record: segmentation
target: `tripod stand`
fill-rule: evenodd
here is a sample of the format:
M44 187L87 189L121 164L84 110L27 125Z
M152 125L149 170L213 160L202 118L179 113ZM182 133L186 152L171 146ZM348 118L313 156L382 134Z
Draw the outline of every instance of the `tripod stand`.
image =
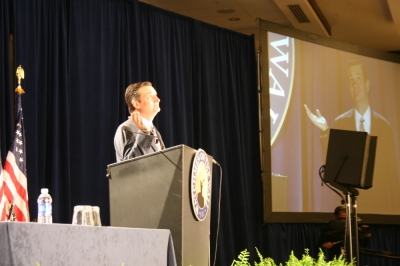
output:
M356 265L359 266L359 244L358 239L357 208L357 204L356 199L359 194L358 190L352 188L348 188L344 194L346 195L346 221L345 244L345 256L347 261L350 262L356 259Z
M359 265L359 251L357 213L357 197L360 193L354 188L366 189L370 189L372 184L377 138L376 136L370 136L367 132L363 132L334 129L330 129L328 147L326 161L326 166L324 166L324 173L323 182L343 192L346 196L346 217L345 250L346 259L350 262L356 259L356 265Z

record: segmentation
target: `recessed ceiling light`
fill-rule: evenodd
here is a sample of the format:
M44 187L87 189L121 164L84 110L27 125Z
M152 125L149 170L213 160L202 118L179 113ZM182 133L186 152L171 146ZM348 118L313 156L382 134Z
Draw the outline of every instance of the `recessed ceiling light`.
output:
M217 10L217 13L224 14L230 14L235 12L235 10L233 9L221 9Z
M237 17L233 17L228 19L230 21L238 21L241 19Z

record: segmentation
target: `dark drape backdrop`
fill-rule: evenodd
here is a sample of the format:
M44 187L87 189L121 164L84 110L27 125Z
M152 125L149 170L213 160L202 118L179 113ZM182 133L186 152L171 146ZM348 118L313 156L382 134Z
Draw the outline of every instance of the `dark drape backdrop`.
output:
M3 166L12 137L13 118L14 119L13 105L11 87L11 70L10 66L11 62L10 53L10 36L12 24L12 0L5 0L0 2L0 73L0 148L1 162Z
M57 223L71 223L73 205L84 204L100 206L102 220L105 225L109 224L107 165L115 162L113 139L116 128L128 115L124 99L125 89L130 83L147 80L152 82L161 99L161 111L154 120L168 147L180 144L203 149L222 165L221 211L216 265L230 265L239 252L247 248L252 252L252 260L256 258L255 247L265 256L269 256L280 262L286 261L292 249L298 257L307 247L315 256L317 249L315 245L321 224L272 224L263 226L262 190L259 153L256 63L253 37L222 29L132 0L15 0L1 2L1 34L2 55L9 56L9 24L14 23L15 64L23 66L26 75L22 85L26 92L22 97L27 147L27 169L29 200L31 217L36 217L37 207L36 200L42 187L48 187L53 198L53 220ZM9 77L13 70L7 61L1 60L1 145L3 161L12 131L12 90ZM211 258L213 262L218 221L219 176L220 169L214 165L212 195ZM399 235L399 226L385 226L373 232L382 238L392 240L389 235ZM387 249L395 253L394 245L388 244Z

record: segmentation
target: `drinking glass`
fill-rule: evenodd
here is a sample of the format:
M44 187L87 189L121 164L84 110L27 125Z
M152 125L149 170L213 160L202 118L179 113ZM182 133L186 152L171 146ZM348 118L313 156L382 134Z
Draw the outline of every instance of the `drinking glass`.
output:
M78 205L74 207L73 217L72 222L73 225L77 225L82 224L82 211L84 208L84 206L82 205Z
M72 224L77 225L94 225L94 218L92 208L92 206L88 205L78 205L74 207L74 210Z
M94 221L93 216L92 206L88 205L85 205L82 211L82 225L94 225Z
M101 221L100 212L100 208L97 206L93 206L92 209L93 215L94 225L97 226L102 226Z

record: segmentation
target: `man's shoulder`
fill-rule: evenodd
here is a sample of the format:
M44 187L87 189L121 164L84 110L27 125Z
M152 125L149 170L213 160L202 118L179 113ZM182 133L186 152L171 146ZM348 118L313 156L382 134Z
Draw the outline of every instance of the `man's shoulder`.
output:
M353 117L354 115L354 111L355 110L351 109L350 110L338 116L335 120L336 121L345 119L349 119Z
M124 127L128 127L129 129L134 130L134 131L138 129L136 125L133 123L131 119L128 119L126 120L118 126L118 130L120 130L124 128Z
M388 120L378 113L374 111L372 111L372 116L371 116L373 121L375 122L382 123L384 125L390 126L390 124Z
M127 119L127 120L120 124L117 129L115 133L114 140L124 139L128 136L132 135L139 131L139 130L135 124L129 119Z
M351 130L354 126L354 110L352 109L340 115L335 119L333 128L340 129Z

